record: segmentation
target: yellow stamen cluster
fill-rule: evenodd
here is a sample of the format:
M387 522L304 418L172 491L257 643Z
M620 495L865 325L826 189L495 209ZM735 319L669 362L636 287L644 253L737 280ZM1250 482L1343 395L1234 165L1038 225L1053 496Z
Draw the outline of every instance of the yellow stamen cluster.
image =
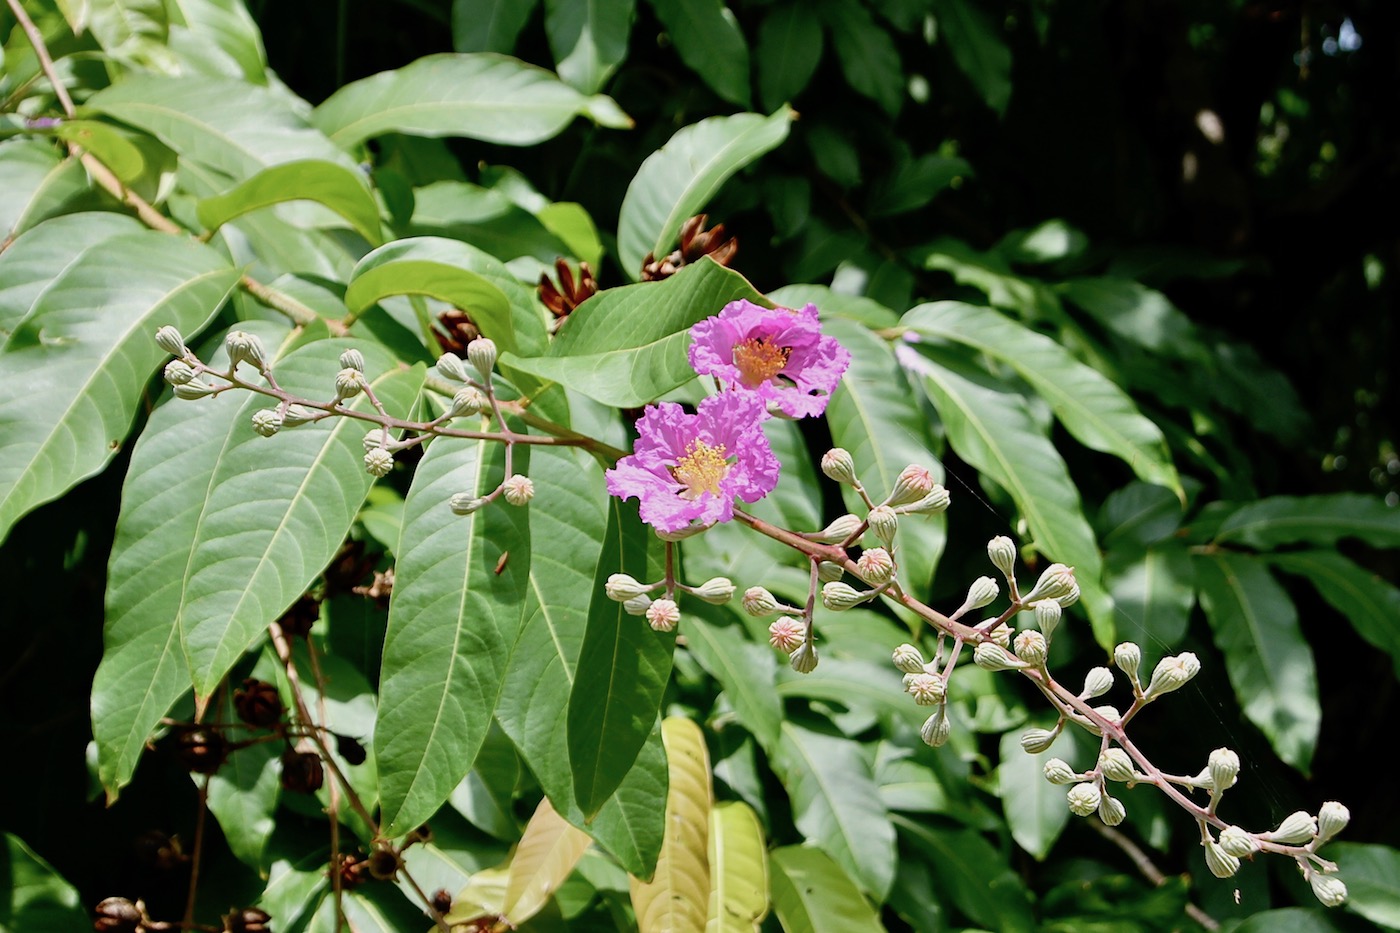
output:
M790 347L780 346L772 342L770 337L765 336L741 341L734 346L733 355L734 364L739 371L743 383L750 388L754 388L768 381L781 372L786 366L792 351Z
M711 446L697 439L687 445L685 454L680 458L672 472L676 480L686 487L680 494L683 498L696 499L706 492L716 495L720 495L720 484L727 474L731 466L726 460L727 449L721 444Z

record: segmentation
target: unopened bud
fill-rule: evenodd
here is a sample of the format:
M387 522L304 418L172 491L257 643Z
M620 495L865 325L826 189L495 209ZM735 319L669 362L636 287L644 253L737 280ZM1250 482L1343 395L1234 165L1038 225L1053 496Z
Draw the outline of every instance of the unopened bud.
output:
M641 583L631 576L623 573L615 573L610 575L605 584L605 593L609 599L619 602L623 602L648 592L650 588Z
M1241 765L1239 757L1234 751L1227 748L1222 748L1212 751L1208 759L1208 769L1210 773L1212 790L1217 794L1231 787L1235 784Z
M896 513L890 508L886 506L876 506L868 515L868 527L884 545L886 549L892 549L894 540L898 525L898 518Z
M1237 858L1248 858L1260 850L1260 846L1253 835L1240 827L1231 825L1222 830L1219 836L1219 844L1221 849L1228 854Z
M478 337L469 343L467 349L467 357L472 366L480 373L483 379L489 379L496 363L497 357L497 347L491 339L484 337Z
M1138 685L1138 676L1141 659L1141 650L1137 644L1130 642L1124 642L1115 647L1113 656L1115 665L1126 674L1134 685Z
M903 469L897 478L894 487L884 504L892 507L911 504L919 501L931 492L935 484L933 477L927 469L916 464L910 464Z
M994 566L1009 578L1013 573L1017 552L1015 544L1008 536L997 536L989 541L987 547L988 556Z
M523 506L533 499L535 492L532 480L521 474L515 474L505 480L502 485L503 495L509 505L516 506Z
M675 601L665 598L653 600L645 612L645 617L653 630L660 632L672 632L676 627L680 617L678 606Z
M1061 596L1055 597L1055 601L1063 608L1068 608L1078 602L1081 595L1081 589L1076 581L1070 588L1069 592Z
M367 452L364 457L364 464L368 473L376 478L380 478L387 475L393 469L393 454L381 448L376 448Z
M359 394L365 387L366 383L364 375L361 371L349 368L342 368L335 378L335 386L338 400L351 398Z
M823 583L832 582L840 580L844 574L844 570L840 565L830 561L821 561L818 565L818 580Z
M1317 822L1315 818L1304 811L1295 811L1283 820L1279 826L1268 835L1271 841L1287 844L1301 844L1311 841L1317 834Z
M1007 625L1002 624L990 630L989 635L993 643L1000 647L1009 651L1011 650L1013 630Z
M213 394L215 390L213 386L196 379L186 383L173 386L173 392L176 397L185 400L195 400Z
M1202 843L1207 867L1215 877L1223 879L1230 878L1238 872L1240 865L1240 860L1227 852L1220 846L1213 841L1207 840Z
M802 620L789 617L783 617L772 622L769 627L769 640L772 647L790 655L803 641L805 636L805 625Z
M912 695L917 705L924 706L930 706L942 703L946 692L946 686L942 678L924 673L910 674L906 679L906 691Z
M448 416L453 418L469 416L479 414L489 407L489 402L484 394L473 386L465 386L455 393L448 411Z
M829 544L839 544L845 541L858 531L862 523L856 515L848 513L839 517L813 536L817 542Z
M166 365L163 372L164 381L173 386L187 384L195 378L195 374L192 368L181 360L173 360Z
M1058 737L1058 732L1037 728L1032 728L1021 734L1019 741L1023 751L1029 754L1038 754L1047 750L1052 746Z
M752 617L759 618L780 613L787 610L768 589L760 586L753 586L746 590L741 599L741 605L744 611Z
M1093 782L1083 782L1074 785L1067 793L1067 800L1071 812L1082 817L1086 817L1095 812L1098 808L1102 795L1098 787Z
M1033 611L1037 626L1047 639L1052 637L1061 620L1062 612L1059 603L1052 599L1037 600L1033 605Z
M833 448L822 456L820 465L823 473L835 482L853 485L857 483L854 464L851 454L843 448Z
M951 724L948 718L946 704L942 704L925 721L920 730L921 739L929 746L936 748L946 744L951 734Z
M896 512L900 514L938 514L946 511L950 503L950 496L946 488L939 484L935 484L930 492L916 502L897 507Z
M320 413L303 405L293 404L288 407L283 417L283 425L289 427L295 427L315 420Z
M897 669L908 674L918 674L924 672L924 663L921 652L915 646L905 643L896 648L893 653L893 662Z
M463 382L468 380L469 374L462 360L456 354L448 352L441 355L437 361L436 366L438 373L447 378Z
M1121 748L1114 747L1104 750L1100 755L1098 761L1098 769L1105 779L1120 782L1130 782L1135 780L1137 776L1132 765L1131 760L1126 751Z
M470 493L465 492L452 495L449 501L449 506L456 515L469 515L480 509L483 505L487 504L487 500Z
M734 596L736 588L732 581L728 578L720 576L711 578L692 590L693 594L702 600L713 605L723 605L729 602Z
M1100 820L1107 826L1116 826L1122 823L1126 817L1126 809L1123 803L1110 795L1103 794L1100 801L1097 811Z
M270 437L278 433L283 423L283 417L274 409L260 409L253 414L251 420L254 431L264 437Z
M365 360L361 352L356 349L353 348L343 351L339 358L339 363L342 368L351 368L364 372L366 368Z
M225 341L225 349L229 358L231 368L235 368L239 362L247 362L260 371L266 370L266 351L260 339L255 335L239 330L228 332Z
M969 588L963 604L949 617L955 620L970 611L982 608L994 601L999 594L999 586L991 577L983 576L976 579Z
M1043 571L1033 589L1022 600L1027 603L1033 603L1042 599L1057 599L1068 595L1076 584L1072 568L1060 563L1054 563Z
M1014 651L1023 660L1035 666L1040 666L1044 664L1048 655L1048 648L1045 638L1039 631L1027 630L1017 634L1014 640Z
M184 344L182 337L178 329L170 325L159 327L155 334L155 342L165 352L178 357L188 354L188 349Z
M1113 675L1107 667L1097 666L1087 672L1083 689L1079 695L1081 699L1091 699L1103 695L1113 686Z
M823 605L831 611L844 611L865 602L869 594L858 592L847 584L838 581L825 584L822 588L821 597Z
M876 585L886 582L892 577L894 569L894 563L888 551L883 548L877 547L864 550L857 562L857 571L861 578L870 584Z
M977 666L990 671L1000 671L1016 669L1022 669L1029 666L1016 659L996 644L989 642L983 642L978 644L974 652L974 662Z
M1318 845L1322 844L1343 830L1349 824L1350 816L1348 808L1334 800L1322 804L1318 814Z
M647 611L653 602L648 595L642 594L625 600L622 604L624 610L628 615L637 616L645 616Z
M367 432L362 441L362 446L366 453L373 449L386 448L391 441L385 428L374 428Z
M1333 875L1328 875L1314 870L1308 880L1314 895L1323 905L1330 908L1342 905L1348 899L1348 891L1345 883Z
M789 660L790 667L798 673L804 674L809 673L815 669L819 660L815 645L804 642L791 653Z
M1043 773L1048 782L1055 785L1065 785L1078 780L1078 776L1066 761L1058 758L1053 758L1046 762L1043 768Z
M1090 708L1098 715L1112 723L1118 723L1121 719L1121 714L1117 708L1111 705L1101 705Z
M1180 688L1199 672L1200 664L1195 654L1190 652L1185 652L1179 655L1162 659L1156 666L1148 686L1144 692L1145 699L1151 700Z

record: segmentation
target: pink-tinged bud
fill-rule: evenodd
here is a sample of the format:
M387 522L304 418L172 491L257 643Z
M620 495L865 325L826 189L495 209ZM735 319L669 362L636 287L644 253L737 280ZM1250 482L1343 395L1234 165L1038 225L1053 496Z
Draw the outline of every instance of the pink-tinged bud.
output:
M917 501L913 503L896 507L895 511L900 514L918 514L925 515L942 513L947 510L950 504L950 494L942 484L935 484L929 493Z
M804 642L790 655L789 664L794 671L804 674L809 673L815 669L819 659L814 645Z
M660 632L673 632L679 622L680 614L676 602L670 599L663 598L652 601L645 614L647 621L654 630Z
M802 642L805 634L805 624L799 619L785 617L775 620L769 627L770 644L776 649L790 655Z
M916 503L932 491L935 482L930 472L924 467L911 463L903 469L897 478L894 487L884 504L891 507Z
M746 613L752 617L759 618L779 613L785 611L785 607L766 588L759 586L748 587L741 599L741 606Z
M857 570L862 579L874 586L888 581L892 576L894 571L894 562L887 550L878 547L865 550L857 561Z
M502 486L504 498L511 506L525 506L534 496L535 492L533 482L526 476L519 474L514 474L503 482Z
M1057 600L1068 595L1077 588L1073 568L1060 563L1056 563L1049 566L1041 575L1032 591L1023 597L1023 603L1033 603L1042 599L1052 599Z
M821 462L821 470L829 478L839 483L855 485L857 482L853 460L849 452L841 448L833 448L823 455Z
M862 524L861 520L853 514L848 513L833 521L820 532L813 534L814 539L821 543L832 544L840 544L855 534Z

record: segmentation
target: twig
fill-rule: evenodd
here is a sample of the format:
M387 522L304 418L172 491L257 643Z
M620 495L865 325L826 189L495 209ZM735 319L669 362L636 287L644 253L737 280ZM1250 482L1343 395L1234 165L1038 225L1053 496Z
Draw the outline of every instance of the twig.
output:
M1161 887L1168 882L1167 876L1154 864L1146 853L1122 832L1108 826L1098 819L1090 819L1086 821L1091 828L1105 839L1125 853L1147 880L1155 887ZM1188 901L1184 906L1183 911L1207 931L1219 930L1220 924L1201 908Z
M186 929L193 927L201 862L203 841L207 812L207 797L210 775L205 775L199 787L198 808L191 857L191 867L186 904L183 919L183 924Z

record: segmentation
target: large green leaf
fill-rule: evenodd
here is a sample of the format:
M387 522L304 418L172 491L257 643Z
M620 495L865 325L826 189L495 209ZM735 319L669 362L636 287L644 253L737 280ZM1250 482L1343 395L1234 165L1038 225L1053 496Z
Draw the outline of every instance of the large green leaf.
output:
M842 71L852 89L874 101L891 117L898 116L905 94L905 76L898 51L888 32L878 24L866 6L856 0L836 0L821 5L818 9L830 28L832 39Z
M666 833L653 877L645 882L634 877L630 884L631 901L636 914L639 933L704 933L710 898L709 838L713 797L708 753L702 728L687 718L671 716L661 722L668 764L669 786L665 807Z
M486 496L503 480L505 447L492 441L436 440L418 467L405 504L403 532L397 552L397 580L385 641L375 751L379 765L384 831L390 836L405 833L429 818L470 768L489 728L501 690L510 651L524 620L531 562L528 510L507 505L503 498L467 516L454 515L447 502L455 493ZM525 473L524 446L514 451L513 470Z
M169 0L168 5L171 19L170 46L188 62L206 73L221 73L243 78L252 83L262 85L267 83L265 51L257 24L241 0Z
M488 53L430 54L402 68L373 75L340 88L313 111L313 123L341 147L350 147L372 137L394 132L427 137L461 136L506 145L529 146L553 137L578 115L586 115L603 126L626 129L632 123L611 99L600 95L584 96L549 72L502 55Z
M532 15L538 0L454 0L452 7L452 34L454 51L467 53L490 52L509 54L514 50L519 34Z
M930 823L918 822L896 815L894 821L902 836L909 839L927 857L940 881L939 889L969 917L986 929L1014 933L1036 929L1027 893L1019 877L1006 866L1005 859L975 831L942 829Z
M279 744L262 742L237 749L217 772L208 778L207 807L217 821L231 852L248 866L261 870L264 851L275 826L275 818L280 790ZM231 689L223 692L226 700L220 711L220 720L233 723L236 715L231 702Z
M1009 731L1002 734L999 744L998 789L1007 823L1017 844L1039 861L1043 861L1067 824L1070 816L1062 788L1046 781L1042 767L1051 757L1065 757L1064 749L1047 750L1038 754L1029 754L1021 748L1018 731Z
M739 724L752 733L765 752L771 752L777 743L782 720L781 701L774 688L776 666L772 649L748 640L743 626L723 609L707 606L696 601L686 606L686 625L687 646L704 668L721 683L734 709Z
M650 534L637 515L637 504L609 498L608 527L590 591L589 615L567 710L567 744L576 800L586 816L594 816L622 782L653 729L672 667L675 635L652 631L644 619L626 613L621 604L608 599L603 587L612 573L626 573L640 580L648 577L647 545Z
M1119 636L1141 643L1146 657L1153 658L1169 652L1186 634L1191 610L1194 605L1194 568L1188 550L1179 542L1169 541L1140 551L1134 549L1110 550L1105 561L1105 583L1119 615Z
M98 749L98 774L111 803L131 778L146 742L167 711L192 686L175 619L181 610L184 577L195 561L195 540L212 493L216 469L231 437L246 428L245 399L232 392L195 402L170 399L155 410L135 446L127 472L108 572L103 658L96 671L92 691L93 734ZM286 330L270 323L246 322L242 328L260 336L275 359ZM228 365L220 342L216 352L202 357L216 368Z
M1304 542L1320 547L1332 546L1341 538L1356 538L1378 548L1400 548L1400 511L1387 505L1379 496L1343 493L1305 497L1276 496L1245 505L1234 512L1223 522L1215 537L1217 543L1241 544L1258 549L1269 549L1285 544Z
M1297 613L1291 600L1259 559L1236 553L1216 551L1197 557L1195 563L1201 602L1226 662L1227 673L1246 716L1260 728L1281 758L1306 773L1315 748L1321 719L1316 672L1311 648L1299 628Z
M583 93L590 94L599 91L611 75L626 58L629 34L635 9L635 0L545 0L545 29L560 78Z
M162 0L62 0L58 4L75 33L90 32L104 50L114 58L127 60L164 51L160 44L166 39L168 26L166 11Z
M285 163L266 168L227 192L198 202L198 217L208 230L215 230L226 222L249 212L287 201L312 200L325 205L350 222L351 226L373 246L381 241L379 210L362 174L337 163L310 160Z
M884 933L885 929L875 911L863 897L846 872L822 850L800 846L789 846L773 850L769 857L773 906L782 927L788 933Z
M1011 70L1012 58L1010 50L1000 36L993 20L980 6L970 0L935 0L935 10L940 30L958 67L970 80L987 105L999 114L1004 114L1012 92Z
M1400 589L1334 551L1310 550L1269 556L1269 563L1279 569L1308 578L1325 600L1343 615L1362 638L1390 655L1400 677Z
M904 346L895 351L903 364L920 380L943 421L950 443L961 458L1009 492L1030 529L1031 541L1042 554L1073 567L1099 644L1112 646L1114 621L1108 599L1100 584L1101 560L1093 532L1084 516L1078 494L1062 458L1032 418L1024 398L955 359L948 353Z
M716 804L711 811L708 854L710 870L710 898L706 933L756 933L769 908L768 864L765 850L763 829L755 812L746 804L735 800Z
M689 329L697 322L720 312L725 304L740 299L769 304L743 277L709 260L702 260L658 284L646 283L607 290L591 299L573 313L544 358L525 359L512 355L501 357L504 365L560 383L610 406L638 407L696 378L688 361Z
M36 139L0 140L0 243L6 242L60 210L70 201L88 190L88 180L78 160L61 158L59 150L49 141Z
M661 148L645 160L629 185L621 207L618 222L618 253L624 273L634 280L638 278L647 253L660 257L669 251L686 219L699 213L732 175L785 140L795 113L785 107L767 117L751 113L707 118L680 130Z
M16 836L5 832L0 850L0 902L0 928L11 933L80 933L93 929L86 911L81 904L78 891Z
M883 663L879 665L863 660L823 656L817 669L809 674L801 675L784 668L780 670L777 691L780 697L803 697L821 699L838 703L847 708L877 715L891 722L904 721L911 730L917 730L929 713L916 705L903 691L899 673L888 662L890 647L881 644L879 651ZM819 632L826 627L819 625Z
M823 34L820 21L800 2L789 2L776 7L766 15L759 28L757 40L757 67L760 100L765 107L774 110L792 101L806 88L821 58Z
M1400 928L1400 851L1384 845L1349 843L1338 843L1325 851L1328 857L1335 859L1341 867L1340 876L1348 886L1347 909L1390 929Z
M748 46L738 20L722 0L651 0L651 4L682 61L699 75L716 94L730 102L746 108L750 106L750 74Z
M531 257L550 267L559 256L571 254L572 250L544 224L541 218L512 199L505 190L484 187L461 181L445 180L415 188L413 211L406 231L415 235L436 235L464 241L506 262L522 257Z
M214 249L149 231L116 236L82 253L38 299L0 347L0 377L9 388L0 405L0 541L18 518L40 504L56 498L81 479L99 472L119 449L136 414L147 380L165 356L151 338L158 326L171 323L185 333L197 333L214 314L239 276Z
M1161 430L1140 413L1128 395L1097 371L1077 361L1054 340L1029 329L993 309L948 301L921 305L906 313L901 323L923 337L963 343L1009 365L1047 401L1057 417L1074 437L1090 448L1122 458L1144 482L1166 486L1184 496Z
M786 721L771 761L791 799L796 826L808 840L828 853L865 891L880 902L888 892L894 878L896 855L894 830L860 746L849 740L812 731Z

